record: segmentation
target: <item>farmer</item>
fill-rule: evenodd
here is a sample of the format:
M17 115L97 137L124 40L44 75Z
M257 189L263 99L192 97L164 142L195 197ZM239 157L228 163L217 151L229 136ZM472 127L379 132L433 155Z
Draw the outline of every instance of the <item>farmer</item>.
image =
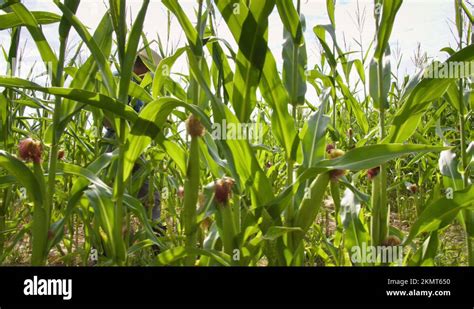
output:
M146 179L139 191L137 196L147 209L151 206L152 208L152 220L154 224L159 222L161 215L161 200L159 190L155 189L152 205L150 203L149 191L150 183L148 179ZM150 50L150 57L147 51L144 49L139 52L134 65L133 71L137 76L141 78L150 71L145 63L152 63L156 66L161 61L161 57L154 51ZM111 139L115 138L115 131L108 121L104 121L104 126L107 130L104 136L105 139ZM136 112L140 112L144 104L141 100L137 99L134 100L129 97L129 104L134 102L133 108ZM137 162L133 169L132 174L137 173L141 166ZM161 224L157 224L157 232L161 233L160 229L164 229ZM106 149L107 152L112 151L112 145L108 145ZM139 161L144 161L141 157ZM136 82L135 77L132 81Z

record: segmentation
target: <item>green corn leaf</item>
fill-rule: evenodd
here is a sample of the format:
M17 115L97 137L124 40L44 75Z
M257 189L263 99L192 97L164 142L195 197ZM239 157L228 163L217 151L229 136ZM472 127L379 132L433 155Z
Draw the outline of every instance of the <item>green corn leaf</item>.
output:
M25 22L14 13L8 13L1 15L0 23L0 30L8 29L20 26L24 26L29 25ZM61 17L56 14L48 12L36 11L31 11L31 13L36 20L38 24L43 25L56 23L60 21Z
M466 108L461 108L461 104L464 104L464 106L468 106L470 101L470 96L472 95L472 91L469 89L465 89L465 91L464 96L462 100L459 96L459 84L453 81L450 86L446 92L445 97L448 102L456 109L458 113L462 112L465 114L467 113Z
M365 84L366 79L365 70L364 66L361 60L360 59L356 59L353 61L353 65L354 65L359 76L363 84Z
M299 208L297 211L295 219L294 226L302 229L302 233L298 233L294 234L294 244L297 246L305 234L314 222L321 206L323 200L324 194L329 183L330 179L329 173L323 173L318 176L311 184L309 188L309 196L307 196L303 199Z
M133 126L127 139L125 154L124 177L125 181L129 177L135 162L152 140L156 138L160 132L163 125L172 111L178 107L183 107L200 118L204 126L209 130L211 129L211 125L209 119L199 107L185 103L176 99L167 97L163 97L146 105L144 109L140 113L138 119Z
M237 239L237 229L234 218L234 214L233 210L231 206L227 204L228 205L215 205L217 210L215 215L218 232L223 244L224 252L230 255L232 254L235 248L238 248Z
M284 40L282 53L283 55L283 70L282 75L284 83L290 97L290 103L293 105L303 105L305 102L305 95L307 90L306 79L307 54L306 49L306 45L304 41L298 45L294 43L294 41L286 27L284 30ZM301 25L304 32L306 27L304 16L301 14Z
M177 0L162 0L163 4L175 15L179 22L185 34L191 49L195 55L202 55L202 43L199 38L199 34L186 15L181 6Z
M375 109L380 109L380 97L384 103L384 107L385 109L389 108L387 97L389 93L391 85L391 64L390 60L391 54L390 47L387 43L387 48L381 60L379 60L383 63L382 80L383 89L379 95L379 82L378 69L379 63L374 58L371 62L369 68L369 92L374 104Z
M45 197L45 185L43 172L39 164L34 163L34 173L22 162L8 153L0 149L0 167L8 171L11 175L15 177L20 184L25 187L28 196L34 205L33 213L32 236L32 250L31 263L36 266L44 264L47 253L46 248L49 224L49 222L44 205Z
M320 105L318 111L311 116L303 128L302 133L303 161L303 167L307 168L309 167L313 167L320 161L324 159L326 143L326 139L325 137L328 124L329 124L330 118L324 114L325 112L327 103L330 97L330 92L326 91L322 96Z
M435 259L438 251L439 241L438 232L434 230L430 235L424 242L408 263L408 266L435 266Z
M439 152L450 148L445 147L422 145L396 144L380 144L378 145L372 145L356 148L347 152L346 154L336 159L320 161L316 167L323 168L350 170L355 171L373 168L381 165L389 161L408 154L417 153Z
M110 14L117 41L117 47L118 59L120 64L124 64L127 60L125 56L126 52L126 47L127 25L127 19L126 15L127 11L126 4L126 0L109 0L110 10Z
M116 91L116 84L112 73L106 57L102 51L100 47L95 40L90 34L85 25L75 16L73 12L58 0L54 0L54 2L59 8L63 13L63 17L65 17L74 28L83 41L85 42L96 62L98 66L102 76L103 81L108 91L108 95L115 98L117 94Z
M234 78L234 84L232 102L238 118L243 123L248 122L250 116L256 105L257 100L256 93L260 80L264 65L267 48L267 38L268 18L275 4L275 1L264 0L260 1L252 1L246 14L246 18L240 30L239 50L237 54L236 63L236 68ZM245 8L245 4L241 1L240 7L241 13Z
M170 157L176 164L182 174L186 174L186 160L187 154L186 150L181 147L181 146L174 142L169 140L163 140L158 142L158 143Z
M355 116L358 124L364 133L368 133L369 127L367 117L362 109L362 104L359 103L351 92L349 88L343 83L341 76L338 75L336 78L336 81L340 88L345 98L346 103Z
M91 91L93 91L95 87L94 83L96 74L98 70L98 67L92 54L79 69L75 73L72 81L69 86L71 88L81 89ZM112 25L108 13L106 13L100 22L93 36L94 40L95 40L103 53L107 58L110 54L112 45ZM68 99L64 99L59 107L60 122L56 131L63 132L71 118L85 106L77 101Z
M187 95L185 91L181 85L177 82L171 79L166 79L164 83L164 88L171 96L171 94L178 99L182 101L187 101Z
M324 51L324 56L327 58L333 72L334 73L336 72L336 68L338 61L341 65L347 76L348 72L348 62L346 56L346 54L340 47L337 40L335 28L335 25L331 24L326 25L318 25L313 28L313 32L314 32L318 40L322 46ZM328 42L326 38L326 32L330 35L332 42L334 48L337 53L337 55L333 53L333 49L330 47Z
M280 0L276 2L279 14L285 29L288 31L293 42L297 46L301 46L304 41L303 33L304 29L301 24L299 15L294 5L292 0Z
M146 14L150 0L144 0L140 9L136 17L130 33L126 48L124 61L121 64L121 72L119 88L119 99L125 104L127 103L129 86L131 82L132 72L136 57L138 46L140 39Z
M302 229L298 227L294 227L276 226L271 226L263 237L264 239L269 240L275 240L280 237L288 233L297 232L302 232Z
M265 62L263 68L262 75L259 87L264 100L269 104L274 112L271 118L273 132L280 144L284 146L287 158L292 157L292 147L297 137L294 122L288 111L288 103L289 101L288 94L279 76L277 69L275 60L271 52L266 48ZM234 0L217 0L216 4L228 26L235 40L240 43L242 34L241 30L248 14L247 6L242 1ZM240 8L239 14L234 14L234 8Z
M213 59L213 63L219 71L219 77L221 78L225 91L224 96L224 100L227 101L233 97L233 86L234 74L230 67L228 59L219 43L216 41L210 41L207 45ZM229 46L229 52L233 53L232 49ZM218 81L214 79L214 82L217 86ZM226 47L230 45L225 42Z
M326 31L330 32L329 28L333 26L328 25L322 26L323 25L318 25L313 28L313 32L314 32L322 47L324 51L324 57L328 60L329 64L333 70L335 70L337 65L337 63L336 58L331 49L326 41Z
M268 17L275 5L275 1L264 0L251 2L249 7L242 1L221 0L216 2L216 4L239 46L239 51L236 58L236 68L233 83L233 87L231 101L238 117L241 122L247 122L256 104L256 94L264 64L267 48L267 37ZM235 14L235 10L238 10L238 14Z
M0 150L0 167L7 170L20 184L26 188L28 196L34 203L41 206L44 200L43 192L37 189L41 187L39 182L44 180L39 180L33 172L22 162L10 154L4 151L5 150Z
M413 89L407 97L403 104L394 117L391 124L388 137L383 141L393 143L398 143L403 142L413 135L420 122L422 117L430 105L431 102L438 99L443 96L456 79L444 78L423 78ZM474 60L474 45L469 45L452 56L443 64L449 67L450 63L459 62L466 62Z
M352 248L357 247L361 248L362 245L368 243L369 236L367 231L363 223L360 218L361 207L360 202L357 198L355 194L348 188L344 192L343 197L341 200L341 208L340 215L341 221L344 227L346 232L344 244L345 248L351 253Z
M274 111L271 116L272 132L275 136L280 144L284 147L287 159L297 160L296 156L293 151L293 145L298 145L298 138L295 126L295 122L288 112L288 104L289 100L287 92L278 76L275 60L268 50L267 54L261 82L260 86L260 90L264 99Z
M231 169L234 173L234 178L242 184L252 188L252 204L256 207L260 207L268 202L273 196L271 185L268 178L262 170L252 148L251 147L249 141L240 139L226 139L220 141L220 145L225 153L225 158L227 159ZM197 64L196 58L191 53L188 56L191 71L193 75L204 90L212 105L214 116L214 120L215 124L219 124L221 127L225 125L238 125L239 121L229 108L216 98L207 85Z
M159 64L155 72L152 87L152 93L154 98L157 99L162 92L165 86L165 81L170 77L171 69L173 65L180 56L185 52L187 47L184 47L177 50L173 55L162 60Z
M70 191L70 197L67 202L63 217L55 223L55 234L63 233L64 227L84 193L87 190L90 183L87 179L93 180L93 182L98 183L97 178L91 175L96 175L110 165L113 158L116 158L118 151L114 153L106 153L100 156L86 168L94 174L83 173L76 167L72 165L65 168L60 163L58 173L70 173L70 175L81 176L86 176L77 178ZM56 238L49 242L49 251L62 239L59 237L54 237Z
M7 175L9 176L0 176L0 189L4 189L9 187L11 185L15 183L16 183L16 178L13 176Z
M200 255L210 257L216 261L220 264L224 266L231 266L231 257L225 253L214 250L205 249L207 250L196 249L183 247L176 247L159 254L156 261L158 267L159 266L171 265L174 263L190 255Z
M21 230L17 231L16 234L9 247L4 249L3 255L1 256L0 257L0 262L3 262L7 257L11 255L18 243L19 243L23 240L25 235L28 231L30 227L29 225L25 225Z
M462 176L460 172L458 171L458 167L459 163L456 157L456 154L451 150L445 150L440 153L438 164L439 165L440 173L444 176L448 178L447 181L449 185L453 187L456 192L464 187Z
M117 258L120 254L125 252L125 245L122 239L118 237L117 233L114 231L116 230L114 221L114 205L110 197L103 191L93 184L85 193L86 196L93 207L94 211L97 215L99 219L100 224L107 237L106 241L104 241L106 245L106 252L109 257L113 258Z
M432 203L426 207L412 227L408 236L404 243L409 244L414 238L422 233L435 231L443 228L453 221L461 210L467 209L474 210L474 186L471 186L462 191L457 191L453 193L452 198L448 197L444 197Z
M326 0L326 4L328 15L330 19L331 23L335 27L336 22L335 21L335 4L336 0Z
M113 208L106 208L112 197L112 189L99 178L96 174L106 167L110 162L114 155L112 154L105 154L92 163L87 169L76 165L64 163L59 164L59 170L67 174L80 177L79 181L83 180L81 183L73 188L73 192L80 193L87 187L88 183L92 184L86 193L89 199L93 199L96 204L98 210L101 212L104 228L111 229L111 234L113 231L114 219L114 213ZM156 237L153 231L145 209L142 203L132 196L125 194L124 199L124 203L139 219L143 225L147 233L148 238L152 240L156 244L163 248L167 247ZM115 246L121 246L119 240L116 240ZM120 247L116 247L115 250Z
M138 118L137 113L129 106L123 105L116 100L108 96L99 93L86 91L78 89L74 89L55 87L44 87L29 81L23 79L11 77L6 77L0 76L0 86L12 88L19 88L33 90L55 95L94 106L111 112L116 115L133 122Z
M396 15L402 4L404 0L384 0L383 3L383 8L382 15L379 28L377 35L377 43L374 55L374 57L378 62L382 58L387 48L395 20Z
M43 61L47 66L50 66L53 79L54 81L56 79L56 75L58 63L58 60L51 47L46 39L38 22L34 16L21 2L16 2L8 7L18 16L18 17L26 27L34 40Z
M70 23L68 22L66 18L62 17L61 20L59 27L59 33L60 39L65 39L68 37L71 27L72 27ZM80 0L65 0L64 2L65 6L69 8L71 12L76 13L77 10L80 3Z
M154 100L153 98L146 89L134 82L130 82L129 86L128 87L127 95L132 98L137 99L142 101L146 104Z
M461 2L461 6L464 12L468 18L472 25L474 22L474 16L472 12L472 4L471 7L471 12L464 1L459 1Z

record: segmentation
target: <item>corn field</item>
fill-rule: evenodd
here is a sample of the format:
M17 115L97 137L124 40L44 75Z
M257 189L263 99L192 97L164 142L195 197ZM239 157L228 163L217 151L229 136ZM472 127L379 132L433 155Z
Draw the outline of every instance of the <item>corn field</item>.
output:
M376 25L369 41L348 49L336 31L337 0L315 1L312 5L328 16L328 24L308 24L304 17L303 0L196 0L194 14L187 14L179 0L158 1L169 19L157 21L169 30L171 22L179 25L184 41L180 46L170 46L168 38L148 34L144 24L151 0L139 1L139 11L131 16L129 0L106 0L107 11L93 30L75 15L85 0L51 0L57 11L32 10L21 0L0 0L0 31L2 35L0 61L8 65L0 74L0 265L126 266L130 265L189 266L474 266L474 136L472 80L474 73L452 68L474 67L473 6L468 0L451 0L456 16L449 16L457 45L444 47L445 61L422 59L416 74L398 75L391 38L403 0L368 0L369 15ZM38 65L44 65L44 73L21 76L13 63L21 61L27 39L39 55ZM269 20L272 14L282 26L282 54L273 53L268 44ZM305 39L311 35L320 49L312 52ZM308 67L309 53L320 55L318 64ZM184 73L174 69L179 60L187 63ZM46 35L44 29L55 25L56 37ZM218 36L223 27L230 33L230 40ZM79 38L79 44L72 44L72 36ZM395 259L385 253L398 251Z

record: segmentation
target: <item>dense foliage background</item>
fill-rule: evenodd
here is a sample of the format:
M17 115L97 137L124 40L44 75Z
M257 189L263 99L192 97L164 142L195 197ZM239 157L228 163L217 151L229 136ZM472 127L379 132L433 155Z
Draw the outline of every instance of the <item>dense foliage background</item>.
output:
M427 76L422 70L430 65L425 57L416 58L420 71L412 76L399 76L388 42L403 0L374 0L373 12L376 25L372 43L365 49L361 41L356 50L345 50L336 36L335 1L318 4L328 12L330 25L306 25L299 0L197 0L196 18L187 16L177 0L161 0L171 17L178 21L187 38L187 46L177 49L164 48L166 42L146 38L143 26L150 0L144 0L137 15L130 22L126 0L108 0L108 10L93 34L76 16L80 0L53 0L62 13L28 10L20 0L0 0L0 30L9 32L8 49L3 48L2 60L10 64L21 61L24 32L29 32L48 70L40 76L19 77L14 64L0 78L0 260L1 264L132 265L319 265L474 265L474 189L471 172L474 155L472 74ZM458 65L470 66L474 59L472 6L464 0L453 0L457 47L442 49L450 56L444 64L450 73ZM276 10L284 27L282 55L274 55L268 47L268 18ZM311 27L321 48L321 61L315 67L307 68L306 27ZM162 61L144 61L150 72L139 77L132 71L139 51L151 55L153 49L159 51ZM234 39L232 44L216 35L216 16L223 18ZM59 48L53 48L42 29L46 24L58 24ZM150 220L155 192L161 193L161 220ZM399 248L403 251L400 260L385 260L383 250ZM173 65L183 57L187 62L189 71L184 74L173 72ZM255 128L257 136L246 138L233 134L244 128ZM68 44L73 31L82 41L73 51ZM364 248L383 249L368 259ZM138 198L144 183L149 183L146 198ZM307 98L308 88L312 88L319 98ZM106 128L113 128L115 136L104 137ZM77 56L87 49L89 58L82 60ZM138 100L145 104L140 111L133 108ZM283 61L281 73L277 68L277 61Z

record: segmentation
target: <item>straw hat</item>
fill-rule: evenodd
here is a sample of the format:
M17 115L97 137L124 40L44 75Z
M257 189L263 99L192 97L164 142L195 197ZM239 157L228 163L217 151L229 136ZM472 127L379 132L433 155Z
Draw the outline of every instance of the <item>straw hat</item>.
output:
M152 63L157 66L162 59L154 50L150 49L147 52L147 49L142 49L138 54L138 56L144 63L149 62L147 63Z

